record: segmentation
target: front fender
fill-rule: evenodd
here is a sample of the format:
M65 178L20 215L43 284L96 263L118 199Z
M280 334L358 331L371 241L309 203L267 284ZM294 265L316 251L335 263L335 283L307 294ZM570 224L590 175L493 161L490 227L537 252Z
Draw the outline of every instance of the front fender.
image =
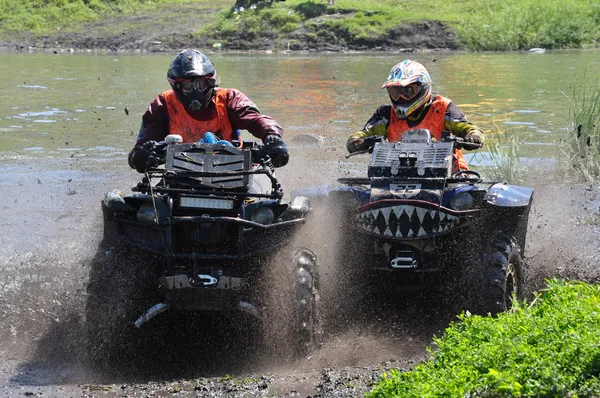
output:
M346 197L356 198L360 204L368 203L370 198L370 187L362 188L360 187L346 186L323 185L314 187L298 189L292 191L292 196L304 196L315 202L321 202L319 201L329 200L333 198Z
M497 183L492 185L484 197L484 201L491 205L502 207L527 207L531 202L534 190L533 188L511 185L501 183Z

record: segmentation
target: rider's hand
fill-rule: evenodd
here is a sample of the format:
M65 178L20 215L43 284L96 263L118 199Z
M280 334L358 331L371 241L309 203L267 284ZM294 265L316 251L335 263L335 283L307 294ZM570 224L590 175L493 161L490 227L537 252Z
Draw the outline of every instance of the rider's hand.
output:
M280 135L274 134L268 134L263 137L263 141L266 152L269 156L274 167L283 167L288 163L289 159L288 149Z
M153 158L152 154L157 144L155 141L147 141L140 145L136 145L129 155L128 160L130 167L134 168L138 173L144 173L149 166L149 161Z
M143 143L140 147L142 149L146 151L151 152L154 150L157 145L157 142L153 140L151 140Z
M346 146L349 153L352 153L368 149L363 138L352 138L352 137L348 139Z
M282 137L277 134L266 134L263 138L263 142L266 146L273 145L276 143L283 142Z
M483 133L479 131L475 131L477 132L472 132L468 134L464 137L464 141L476 144L483 144Z

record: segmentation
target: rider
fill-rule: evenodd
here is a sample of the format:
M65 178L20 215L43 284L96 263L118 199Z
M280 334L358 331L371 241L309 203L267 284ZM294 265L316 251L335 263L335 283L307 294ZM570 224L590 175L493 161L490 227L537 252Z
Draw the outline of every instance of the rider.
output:
M432 86L429 74L425 67L420 63L410 60L404 60L392 68L382 88L386 88L392 104L380 106L367 122L362 130L352 134L347 141L347 150L351 153L368 149L364 139L368 136L386 136L390 142L399 141L405 131L418 128L428 129L434 139L441 140L443 131L448 131L468 142L479 144L483 143L483 130L468 122L466 117L454 102L440 95L432 95ZM456 150L454 155L459 169L468 169L467 163L460 151Z
M178 54L173 60L167 73L167 79L172 89L159 94L152 102L142 117L142 124L134 147L128 157L129 165L142 173L146 170L148 159L157 141L162 141L169 134L181 134L184 143L202 140L207 143L204 135L215 136L217 140L231 141L239 138L239 129L245 129L258 138L267 146L273 147L270 152L272 162L275 167L285 166L289 159L286 146L282 140L283 128L269 116L260 113L256 105L243 93L236 89L219 87L219 78L212 63L206 55L196 49L186 49Z

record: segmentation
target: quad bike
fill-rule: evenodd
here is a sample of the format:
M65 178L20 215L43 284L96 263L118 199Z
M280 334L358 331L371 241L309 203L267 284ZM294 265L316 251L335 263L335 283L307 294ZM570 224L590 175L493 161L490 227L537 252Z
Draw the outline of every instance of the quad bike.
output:
M439 288L451 300L474 313L497 313L510 308L512 297L523 298L524 276L523 249L525 245L528 216L532 201L533 189L496 182L484 182L479 173L472 170L459 170L453 161L455 149L478 149L482 144L469 143L448 134L440 141L433 140L428 130L418 129L405 132L400 142L389 143L382 137L369 137L365 140L368 149L348 155L371 153L367 178L338 178L342 186L328 186L305 190L303 194L339 208L340 228L346 232L346 237L339 242L339 250L344 256L338 260L348 264L344 272L355 271L359 276L358 281L372 280L378 275L377 290L387 286L395 290L418 290Z
M274 174L269 147L253 142L244 142L239 147L223 144L181 143L181 136L173 135L155 147L142 181L133 188L134 193L126 195L119 191L108 192L102 203L104 234L98 261L92 266L88 288L87 317L88 340L93 355L102 358L107 355L102 349L126 340L125 336L150 326L145 324L169 322L169 314L218 313L246 317L254 320L252 324L263 324L268 329L278 326L287 333L284 338L287 345L292 347L293 355L302 355L318 344L319 318L317 311L319 276L316 256L310 249L289 246L294 233L304 222L311 208L307 197L296 197L289 203L282 200L283 192Z

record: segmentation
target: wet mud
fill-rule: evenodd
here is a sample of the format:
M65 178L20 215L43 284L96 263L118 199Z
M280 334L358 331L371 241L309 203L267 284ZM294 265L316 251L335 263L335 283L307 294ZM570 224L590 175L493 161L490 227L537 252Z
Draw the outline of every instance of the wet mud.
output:
M345 264L336 262L333 252L337 231L333 225L299 235L297 244L315 247L321 257L322 308L324 334L321 347L307 356L289 362L276 354L264 355L255 349L245 324L233 319L202 318L176 319L158 331L163 339L154 345L141 346L134 360L125 360L123 352L116 348L114 365L99 370L89 356L85 331L86 313L86 289L92 260L98 255L101 231L100 201L105 192L116 187L127 190L137 182L138 175L120 163L52 159L22 160L2 161L6 172L0 182L4 195L0 208L2 223L0 259L0 394L7 396L128 396L135 397L160 396L307 397L354 397L367 392L380 375L390 368L410 369L428 356L427 349L457 315L441 300L413 293L384 296L346 289L344 282ZM542 287L545 279L553 276L597 282L600 278L598 186L532 181L528 184L535 187L526 251L526 286L530 294ZM329 149L313 146L297 157L279 174L288 190L327 183L361 165L323 165ZM324 217L329 211L315 208L315 215ZM306 172L319 166L320 174Z

